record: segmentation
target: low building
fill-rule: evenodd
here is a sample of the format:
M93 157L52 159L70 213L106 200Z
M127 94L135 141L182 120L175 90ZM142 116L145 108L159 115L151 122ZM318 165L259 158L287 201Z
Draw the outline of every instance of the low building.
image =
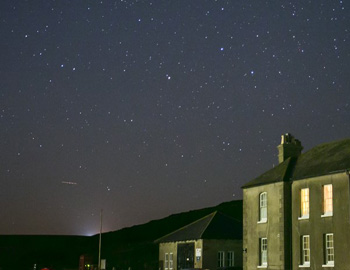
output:
M165 270L196 269L242 269L242 222L218 212L214 212L155 241L157 243L159 243L159 270Z
M245 251L243 260L244 270L261 268L272 269L311 269L315 270L327 268L336 269L349 269L350 259L348 253L350 249L350 190L350 138L334 142L319 145L305 153L301 154L302 148L301 143L290 134L284 134L278 148L279 165L265 173L243 186L243 247Z

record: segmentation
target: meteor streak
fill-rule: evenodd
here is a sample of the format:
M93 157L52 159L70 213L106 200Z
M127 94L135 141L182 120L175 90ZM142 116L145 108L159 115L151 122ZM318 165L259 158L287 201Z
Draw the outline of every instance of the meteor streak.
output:
M75 182L63 181L60 183L64 184L73 185L77 185L77 183Z

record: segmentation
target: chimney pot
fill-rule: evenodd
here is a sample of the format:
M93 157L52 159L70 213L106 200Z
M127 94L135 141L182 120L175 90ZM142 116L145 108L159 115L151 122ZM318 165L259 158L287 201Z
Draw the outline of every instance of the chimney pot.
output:
M279 163L283 162L290 157L297 157L300 155L303 148L300 141L296 139L295 139L293 135L289 133L287 133L281 136L281 143L278 147L277 145L278 151L278 155Z

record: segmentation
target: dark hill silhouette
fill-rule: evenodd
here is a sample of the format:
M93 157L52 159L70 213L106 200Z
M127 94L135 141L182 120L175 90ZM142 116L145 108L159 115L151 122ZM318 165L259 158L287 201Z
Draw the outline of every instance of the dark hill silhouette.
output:
M172 215L165 218L111 232L102 234L102 259L107 259L107 269L111 270L113 266L117 270L132 268L130 269L158 269L158 244L153 243L155 240L194 221L203 217L215 211L219 211L238 220L242 221L242 201L233 201L220 204L214 207L210 207ZM89 254L94 258L94 262L97 263L99 234L90 237L84 236L10 235L0 236L0 270L33 270L34 263L38 264L36 270L46 267L56 270L71 269L78 269L80 254Z
M190 223L211 213L215 211L221 212L238 220L242 221L242 203L241 199L236 201L225 202L216 206L174 214L162 219L156 220L151 221L147 223L126 228L116 231L105 233L103 234L103 238L105 238L105 241L114 240L143 241L153 241L158 238L173 231ZM92 237L99 237L96 235Z
M66 266L78 269L80 254L94 252L91 248L91 240L89 237L81 236L60 236L56 235L52 236L42 235L0 235L0 270L33 270L36 263L36 270L40 270L44 267L57 270L67 268Z
M158 245L152 242L157 239L199 219L215 211L221 212L242 222L242 209L243 205L241 200L225 202L215 206L171 215L165 218L148 222L144 224L122 229L117 231L102 234L102 258L106 258L108 265L117 269L128 269L129 266L133 269L158 269ZM98 244L98 235L95 234L93 242L96 247Z

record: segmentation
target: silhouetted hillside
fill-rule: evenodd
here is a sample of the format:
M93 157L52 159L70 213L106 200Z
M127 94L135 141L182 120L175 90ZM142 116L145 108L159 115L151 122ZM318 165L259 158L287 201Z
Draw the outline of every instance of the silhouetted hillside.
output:
M61 269L66 268L77 269L79 265L79 256L83 253L90 253L94 250L91 249L91 240L89 237L79 236L56 236L34 235L2 235L0 238L0 269L3 270L33 270L36 263L36 269L39 270L45 267L55 269Z
M126 269L130 267L133 269L158 269L158 245L152 242L157 239L192 222L205 216L215 211L219 211L240 221L242 221L242 200L236 201L226 202L214 207L205 208L171 215L171 216L158 220L154 220L144 224L122 229L117 231L102 234L102 258L106 258L109 266L119 269ZM95 234L93 242L96 247L98 244L98 235Z
M222 203L217 206L195 210L190 211L171 215L165 218L151 221L147 223L126 228L116 231L105 233L103 235L103 239L107 242L113 242L117 240L138 241L153 241L158 238L177 229L190 223L215 211L219 211L238 220L242 221L242 203L241 199L236 201L233 201ZM99 237L96 235L92 237Z
M223 203L217 206L176 214L170 216L159 220L154 220L144 224L122 229L117 231L102 234L102 259L107 259L107 269L111 270L113 266L117 270L132 268L133 269L158 269L158 245L153 241L215 211L219 211L242 222L242 201L232 201ZM73 269L78 269L80 254L90 254L94 259L94 261L97 265L99 235L95 235L90 237L84 236L52 236L7 235L5 236L0 236L0 270L33 270L34 264L37 264L37 270L47 267L54 270Z

